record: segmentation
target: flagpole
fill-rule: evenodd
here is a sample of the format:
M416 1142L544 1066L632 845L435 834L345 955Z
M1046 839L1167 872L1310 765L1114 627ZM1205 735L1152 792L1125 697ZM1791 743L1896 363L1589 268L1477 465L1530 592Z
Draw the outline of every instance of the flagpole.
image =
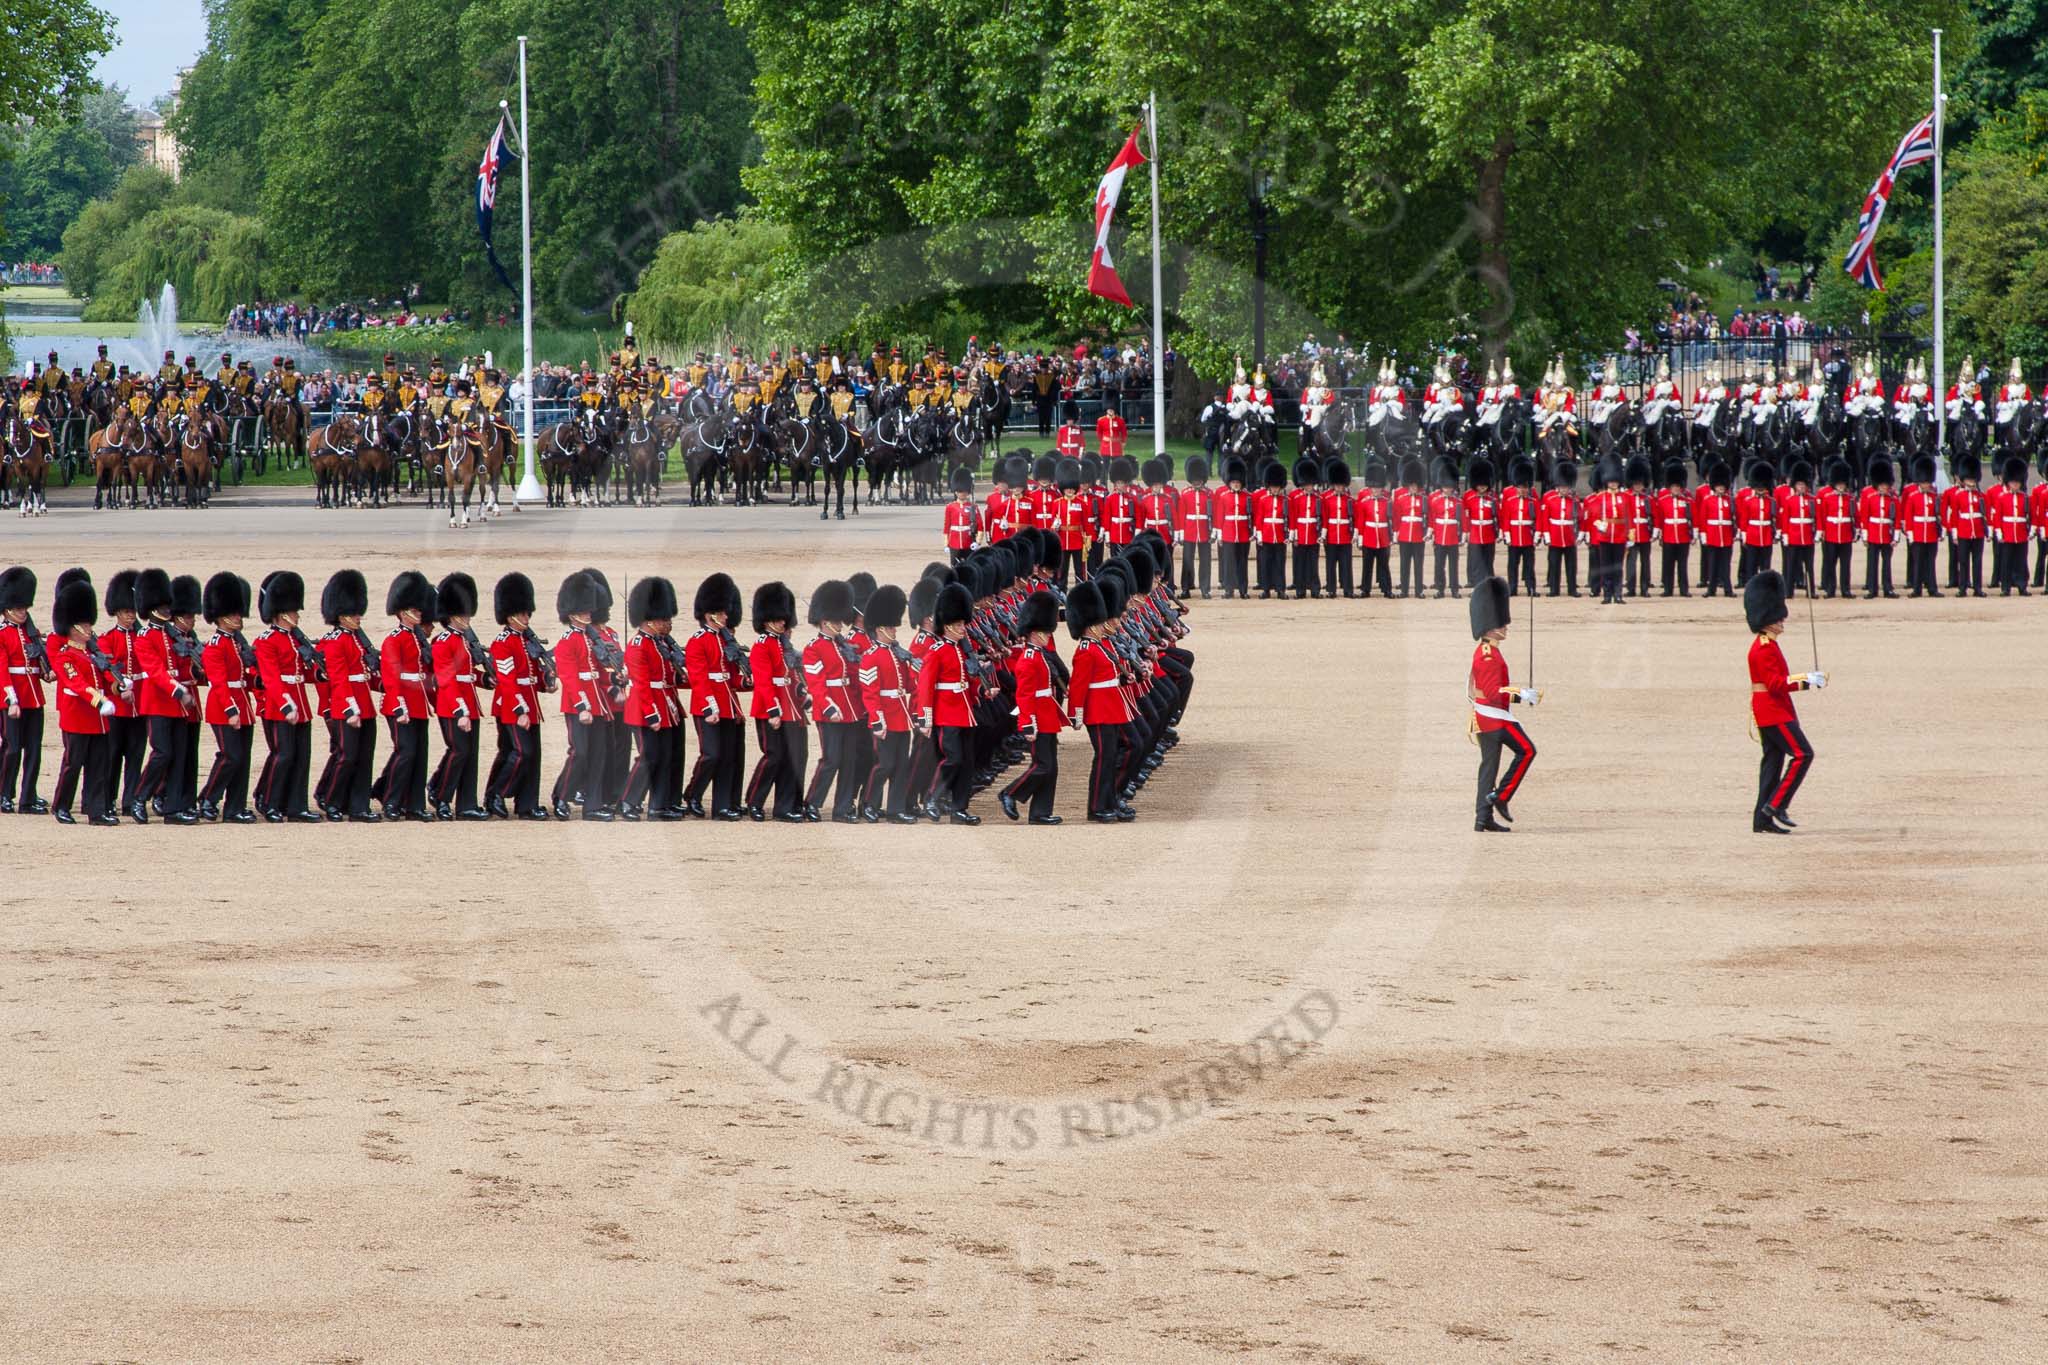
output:
M541 501L545 495L536 475L534 421L535 392L534 387L530 165L531 151L528 129L527 58L527 36L519 35L519 111L522 235L523 433L523 473L515 493L515 504Z
M1150 144L1153 326L1153 390L1155 455L1163 457L1166 453L1165 349L1163 342L1163 303L1159 183L1159 160L1156 113L1156 91L1148 93L1147 114L1148 138Z
M1935 378L1931 388L1937 411L1937 451L1945 449L1946 402L1944 350L1945 323L1942 170L1944 117L1942 88L1941 29L1932 29L1933 43L1933 126L1934 144L1933 177L1934 266L1933 275L1933 347Z

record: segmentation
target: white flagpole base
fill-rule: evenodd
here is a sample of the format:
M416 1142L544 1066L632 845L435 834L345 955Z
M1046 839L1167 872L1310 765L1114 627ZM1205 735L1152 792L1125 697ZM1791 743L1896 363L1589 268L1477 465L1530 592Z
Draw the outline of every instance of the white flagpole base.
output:
M544 501L545 491L536 477L529 473L521 479L515 491L515 501L521 503L534 503Z

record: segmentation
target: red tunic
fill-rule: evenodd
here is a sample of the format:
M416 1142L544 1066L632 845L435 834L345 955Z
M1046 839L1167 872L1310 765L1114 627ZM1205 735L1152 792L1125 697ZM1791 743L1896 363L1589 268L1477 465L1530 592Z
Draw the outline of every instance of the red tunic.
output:
M2048 538L2048 480L2034 485L2030 495L2030 521L2035 530Z
M1177 507L1177 496L1169 489L1149 490L1138 498L1139 518L1139 530L1144 531L1154 531L1164 537L1172 539Z
M933 641L919 671L917 690L917 705L920 713L927 715L935 726L971 727L974 721L968 700L964 653L961 645L950 640L938 639Z
M1503 729L1514 722L1508 712L1511 701L1505 690L1511 684L1505 656L1488 641L1480 641L1475 649L1469 676L1469 690L1474 707L1477 727L1482 732Z
M946 546L950 550L967 550L973 547L981 526L981 514L970 501L958 500L945 505L943 515L943 529Z
M1386 493L1376 489L1364 489L1353 499L1352 518L1357 540L1361 547L1375 550L1386 549L1391 545L1393 528L1391 500Z
M1500 539L1511 548L1528 548L1534 546L1537 521L1537 499L1526 489L1518 485L1511 485L1500 494L1497 511Z
M1832 486L1822 490L1817 497L1820 538L1826 544L1849 544L1855 541L1857 524L1855 500L1850 493Z
M1544 493L1540 501L1537 517L1537 531L1550 549L1562 549L1577 545L1579 513L1578 500L1573 494L1561 489L1553 489Z
M1131 544L1138 528L1138 509L1136 496L1125 489L1109 493L1103 500L1101 511L1101 529L1109 544L1120 546Z
M1654 512L1658 535L1665 545L1689 545L1693 537L1692 500L1683 490L1667 488L1657 493L1654 502Z
M402 628L389 633L380 647L380 672L385 691L380 712L387 717L400 717L408 721L420 721L430 718L434 713L427 685L432 669L428 651L423 647L418 630Z
M1027 644L1017 652L1013 665L1017 703L1015 712L1020 730L1056 733L1065 725L1065 717L1056 698L1047 650Z
M108 690L108 699L115 704L114 717L133 717L138 715L135 698L123 699L119 694L120 678L134 678L140 671L137 655L139 630L116 626L100 634L97 641L99 649L113 664L118 675L113 688Z
M1303 488L1295 488L1288 492L1287 532L1293 544L1313 546L1318 543L1320 530L1320 495Z
M991 541L1002 541L1013 535L1017 527L1016 514L1016 498L999 488L992 491L985 501L982 513L982 522L986 526Z
M685 645L685 661L691 692L691 711L694 716L714 721L730 721L741 717L722 635L719 631L706 627L698 630Z
M839 642L821 633L806 645L802 653L802 665L812 704L812 719L820 723L851 723L859 719L860 712L851 695L857 680L849 670Z
M1123 690L1113 648L1106 641L1096 640L1081 644L1074 655L1069 686L1067 713L1091 725L1128 723L1132 716L1129 700Z
M1460 495L1453 491L1440 489L1431 492L1428 499L1431 541L1438 546L1454 546L1460 543L1463 510Z
M1788 493L1779 501L1777 526L1784 545L1795 547L1811 547L1815 542L1818 525L1818 503L1813 494Z
M1792 683L1784 655L1776 640L1759 634L1750 647L1748 659L1752 691L1752 707L1755 723L1760 727L1796 722L1797 717L1790 694L1805 687L1803 682Z
M1734 504L1728 495L1703 486L1695 498L1694 519L1702 545L1712 548L1731 548L1735 540Z
M750 699L750 716L756 719L777 719L796 725L805 724L805 709L798 703L796 690L798 662L782 636L764 635L750 648L749 660L755 686Z
M1461 530L1466 543L1478 546L1490 546L1496 544L1499 534L1499 506L1493 493L1480 489L1471 489L1463 494L1461 509Z
M1225 488L1215 494L1213 511L1219 542L1225 544L1248 544L1251 540L1252 498L1247 490Z
M889 733L907 732L910 728L916 681L916 671L911 665L898 657L891 646L876 644L863 653L859 663L858 683L864 710L872 729L878 723Z
M45 706L42 671L30 664L28 659L25 627L0 622L0 668L4 668L4 674L0 674L0 700L24 710L41 709Z
M310 723L316 712L308 705L306 667L294 637L287 628L265 628L252 643L260 682L261 719L292 724Z
M1624 495L1627 512L1627 542L1632 545L1650 543L1652 539L1652 497L1647 491L1630 490Z
M1404 487L1392 493L1391 504L1394 538L1398 544L1421 544L1426 540L1430 518L1428 500L1422 492Z
M1217 495L1206 487L1190 487L1178 493L1173 511L1173 540L1179 543L1200 544L1209 541L1214 525L1214 508Z
M1754 547L1766 547L1776 544L1776 524L1775 501L1768 492L1746 487L1737 493L1735 499L1735 515L1739 534L1743 544Z
M1127 432L1127 423L1119 414L1105 411L1097 420L1095 427L1099 456L1105 460L1124 455Z
M1285 490L1261 489L1253 495L1251 512L1254 538L1259 544L1283 544L1287 541L1288 510Z
M1329 545L1350 546L1354 537L1351 509L1352 501L1349 495L1340 490L1331 490L1319 496L1319 516L1322 541Z
M1586 497L1581 506L1581 527L1587 533L1588 543L1596 545L1613 545L1626 543L1631 509L1627 492L1617 490L1604 490Z
M200 702L192 675L190 662L177 651L173 643L175 627L153 621L142 631L138 644L138 663L141 669L141 679L137 687L137 713L144 716L196 720L201 716ZM177 690L184 689L184 701L178 700Z
M67 734L103 734L108 732L108 719L98 711L98 697L110 698L115 682L112 676L94 665L86 650L67 640L62 642L50 641L47 646L55 679L56 704L60 731Z
M1940 502L1932 485L1914 484L1908 486L1900 502L1900 520L1908 542L1914 544L1934 544L1941 539L1944 524Z
M1077 491L1061 497L1057 505L1056 524L1060 546L1063 551L1074 552L1085 549L1095 533L1091 501L1085 492Z
M1069 423L1060 425L1055 434L1055 444L1058 455L1079 459L1085 446L1081 429Z
M1894 542L1899 522L1899 498L1874 487L1863 489L1856 508L1856 530L1867 543L1889 545Z
M217 632L202 650L201 662L208 685L205 707L207 724L234 727L247 727L257 720L257 700L251 696L252 679L245 668L238 643L226 632Z
M655 636L642 631L636 633L625 649L629 688L625 719L628 725L637 728L667 729L678 725L682 718L682 703L677 689L681 680Z
M612 694L602 669L597 664L587 628L571 628L554 646L554 655L561 691L561 715L572 716L587 713L599 720L612 717ZM391 680L387 673L387 688Z
M1986 516L1984 496L1981 491L1957 485L1948 489L1942 500L1943 520L1944 528L1958 540L1982 540L1986 533Z
M445 631L433 641L431 649L435 689L433 700L434 715L441 718L477 718L481 712L475 666L465 637L455 631Z
M524 635L507 627L491 643L490 652L496 685L492 699L492 715L500 722L514 726L522 717L534 720L540 719L539 678Z

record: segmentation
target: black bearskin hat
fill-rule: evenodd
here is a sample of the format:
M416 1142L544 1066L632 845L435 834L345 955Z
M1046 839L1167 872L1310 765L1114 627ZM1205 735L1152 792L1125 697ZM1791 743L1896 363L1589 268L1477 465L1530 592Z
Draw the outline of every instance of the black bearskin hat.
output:
M33 606L37 585L37 578L33 571L25 566L16 565L0 573L0 610L25 609Z
M1071 457L1062 457L1055 466L1054 481L1060 491L1072 492L1080 488L1083 476L1081 463Z
M1340 458L1333 458L1325 465L1324 482L1328 485L1341 488L1349 487L1352 481L1352 474L1346 462Z
M1718 487L1728 485L1732 477L1732 470L1726 462L1721 460L1717 460L1706 470L1706 481L1710 487Z
M1579 468L1576 462L1567 459L1557 462L1553 467L1551 479L1553 486L1560 489L1571 489L1576 487L1579 475Z
M581 571L590 578L598 590L598 601L591 613L593 625L605 625L609 620L610 609L614 601L614 595L605 574L598 568L587 566Z
M1198 484L1206 482L1210 473L1209 465L1206 459L1199 455L1189 456L1186 468L1186 476L1189 482Z
M91 578L89 572L82 567L74 567L66 569L59 574L54 586L54 591L60 594L71 582L82 581L91 587Z
M974 491L974 474L964 465L954 467L949 478L949 486L952 493L958 495L971 495Z
M1113 483L1128 483L1137 478L1138 470L1134 461L1126 456L1115 456L1108 463L1108 478Z
M1084 483L1092 486L1102 482L1103 474L1103 463L1098 457L1091 455L1083 455L1080 460L1081 477Z
M269 575L263 580L257 603L259 617L266 625L272 623L278 615L301 612L304 608L305 586L302 576L291 570L278 570Z
M1106 564L1103 571L1095 580L1102 594L1106 619L1113 620L1121 616L1129 596L1128 581L1123 574L1110 571L1113 566Z
M1803 483L1811 486L1813 475L1812 467L1808 462L1801 460L1792 463L1787 482L1794 485Z
M423 573L409 569L396 575L387 590L385 614L395 616L408 609L417 610L426 620L433 617L437 604L437 597L433 586Z
M909 619L913 625L921 625L932 617L938 597L944 585L938 579L927 577L919 580L908 593L906 610Z
M1247 470L1243 460L1236 457L1227 458L1223 466L1223 480L1226 484L1247 482Z
M1519 486L1533 483L1536 477L1536 467L1534 461L1524 455L1516 455L1510 462L1508 469L1508 481Z
M1652 481L1652 468L1647 458L1637 454L1629 459L1625 468L1625 481L1631 485L1640 484L1646 486Z
M1321 472L1320 464L1312 458L1303 457L1297 460L1292 471L1293 481L1296 486L1306 486L1316 483L1319 479Z
M1266 488L1278 490L1286 486L1288 479L1287 469L1278 459L1272 459L1265 464L1261 481Z
M1601 459L1597 462L1592 485L1599 489L1605 489L1611 484L1623 484L1626 478L1624 467L1620 461L1610 456Z
M210 625L223 616L245 617L249 614L250 596L248 583L235 574L222 571L210 577L204 586L202 598L202 615Z
M934 630L941 633L951 624L968 622L972 619L974 599L969 589L958 583L948 585L940 591L934 609Z
M1876 458L1869 464L1868 481L1873 487L1891 487L1894 481L1893 467L1888 459Z
M853 606L855 614L864 618L866 605L878 585L874 575L866 571L859 571L848 576L846 582L851 592Z
M1384 487L1387 481L1387 467L1383 459L1376 455L1369 455L1365 461L1362 474L1364 483L1369 487Z
M1025 601L1019 615L1018 628L1020 634L1028 635L1033 632L1051 633L1057 628L1060 612L1058 600L1050 591L1040 590L1032 593Z
M1150 591L1157 572L1157 562L1146 545L1134 541L1126 550L1122 560L1129 565L1129 575L1132 580L1136 595L1141 595Z
M602 589L586 572L578 571L566 576L558 588L556 611L559 621L568 625L574 615L594 613L602 599Z
M1078 583L1067 596L1066 617L1071 637L1077 641L1085 639L1091 629L1110 618L1101 589L1094 580Z
M119 612L135 610L135 586L139 571L132 569L125 569L115 573L110 579L105 589L102 606L109 615Z
M766 634L770 621L782 621L786 627L793 627L797 621L794 594L786 585L779 581L771 581L757 586L752 601L752 627L758 633Z
M1419 459L1409 457L1401 461L1398 473L1401 486L1420 485L1426 480L1425 468Z
M536 611L537 605L534 585L527 575L515 571L503 575L494 586L493 606L495 619L501 625L505 625L510 617L522 613L530 615Z
M1031 476L1041 483L1050 482L1055 478L1057 462L1054 456L1049 454L1038 456L1031 466Z
M665 577L652 576L638 579L629 590L628 605L628 624L636 628L651 620L673 620L678 613L679 607L673 583Z
M1955 462L1956 477L1958 481L1975 481L1981 479L1981 465L1976 457L1967 455L1958 458Z
M1827 468L1827 480L1830 485L1851 482L1853 477L1851 469L1847 461L1839 458L1831 460Z
M2028 477L2028 468L2023 457L2015 455L2006 457L2002 469L2002 482L2017 482L2024 485Z
M1511 623L1508 580L1492 575L1474 586L1469 605L1470 622L1473 640L1478 640L1491 631L1504 628Z
M1149 487L1165 484L1170 478L1169 467L1165 461L1156 456L1145 460L1141 470L1142 482Z
M906 594L898 585L890 584L876 587L869 597L863 610L864 621L869 630L901 628L907 603Z
M197 577L182 573L171 580L170 614L174 617L199 616L203 605L203 586Z
M136 584L136 598L138 614L148 618L158 611L168 609L172 600L171 577L161 568L148 568L139 573ZM31 591L34 585L31 577Z
M1682 460L1675 458L1666 461L1663 473L1663 481L1666 487L1683 489L1687 485L1688 475Z
M1768 461L1759 459L1752 462L1748 467L1746 480L1750 488L1758 490L1767 490L1771 488L1775 472Z
M97 620L96 595L90 580L70 582L57 589L51 615L51 634L60 638L68 636L75 625L93 626Z
M475 616L479 600L478 586L472 576L457 570L444 577L436 587L436 603L432 618L443 623L457 617L468 619Z
M1750 577L1744 588L1744 608L1749 630L1760 634L1766 625L1787 619L1785 579L1776 570L1765 570Z
M1931 456L1920 456L1915 459L1911 468L1913 481L1920 484L1933 484L1936 478L1936 464Z
M1494 480L1494 467L1490 461L1482 457L1476 457L1467 465L1466 480L1469 486L1475 488L1491 488Z
M729 611L738 591L736 583L728 574L717 572L705 578L698 588L693 601L693 617L700 622L710 613Z
M851 589L845 581L836 579L822 582L814 591L808 605L807 619L811 625L818 626L826 622L851 623L855 614Z

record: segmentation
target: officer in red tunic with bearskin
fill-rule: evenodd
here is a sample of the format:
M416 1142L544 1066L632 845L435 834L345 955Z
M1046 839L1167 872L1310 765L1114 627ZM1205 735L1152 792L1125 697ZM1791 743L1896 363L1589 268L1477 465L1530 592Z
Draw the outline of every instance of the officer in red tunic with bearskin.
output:
M1502 648L1510 618L1508 582L1501 577L1489 577L1475 587L1470 606L1470 622L1476 645L1468 678L1468 696L1473 709L1473 732L1480 751L1474 832L1511 832L1499 820L1513 821L1509 808L1536 756L1536 748L1510 709L1513 704L1536 705L1542 696L1536 688L1512 686ZM1514 754L1505 781L1499 777L1502 748Z
M539 821L549 817L539 798L542 715L541 695L555 689L554 663L544 643L531 631L531 618L537 607L534 585L524 573L512 572L501 577L493 589L493 616L502 629L489 648L495 684L491 711L497 726L497 750L485 787L487 812L495 817Z
M1815 754L1800 726L1791 693L1827 686L1827 675L1819 671L1792 675L1777 639L1782 632L1787 613L1784 579L1774 570L1761 570L1744 586L1744 607L1748 625L1754 637L1748 652L1753 719L1762 747L1758 795L1753 814L1753 833L1785 834L1794 826L1787 813L1790 804L1809 772Z

